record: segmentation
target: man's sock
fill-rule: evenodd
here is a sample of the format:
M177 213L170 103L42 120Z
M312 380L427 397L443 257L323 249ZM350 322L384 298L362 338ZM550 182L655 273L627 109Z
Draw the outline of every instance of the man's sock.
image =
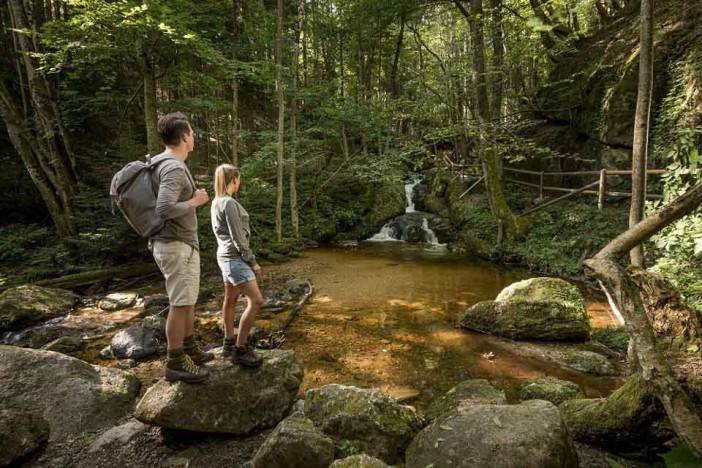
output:
M167 349L167 367L172 368L180 368L183 362L185 355L183 348L176 349Z

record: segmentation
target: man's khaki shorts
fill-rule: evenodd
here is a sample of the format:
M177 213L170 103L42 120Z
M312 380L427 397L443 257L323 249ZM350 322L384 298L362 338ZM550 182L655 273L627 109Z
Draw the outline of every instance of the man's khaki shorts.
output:
M196 304L199 292L200 274L200 260L199 251L186 243L179 241L164 242L160 241L153 241L152 252L155 260L165 279L166 288L171 306L190 306Z

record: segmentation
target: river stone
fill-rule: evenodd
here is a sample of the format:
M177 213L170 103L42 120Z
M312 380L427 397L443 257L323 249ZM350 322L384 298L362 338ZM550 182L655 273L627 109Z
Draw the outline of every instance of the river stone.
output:
M459 323L464 328L520 340L573 341L583 341L589 339L590 329L589 319L582 294L575 286L561 279L555 278L533 278L514 283L502 290L495 300L480 302L469 308L462 316Z
M371 457L365 454L358 454L334 461L328 468L391 468L386 464L377 458Z
M462 404L451 414L423 429L410 445L406 454L406 468L424 468L428 466L435 468L453 467L550 468L576 468L578 464L577 456L557 408L549 402L541 400L533 400L517 405L504 405Z
M10 288L0 293L0 331L15 330L29 326L55 317L70 312L80 297L69 291L53 288L47 288L34 285L24 285L18 287Z
M211 375L206 382L196 385L181 382L171 383L162 380L150 387L137 405L135 417L145 423L171 429L244 435L263 429L275 426L289 411L294 401L303 376L303 365L291 350L263 350L258 352L265 358L262 366L255 370L234 366L230 362L218 360L205 364Z
M505 392L494 387L486 379L470 379L460 383L441 396L432 401L426 413L426 420L432 421L455 410L461 402L467 401L477 404L506 404Z
M118 292L116 293L112 293L105 296L98 302L98 307L103 310L111 312L121 310L132 306L137 302L138 294L134 292Z
M155 315L159 314L166 309L166 312L162 315L167 315L168 309L170 304L168 296L164 294L153 295L145 296L143 304L144 310L144 315Z
M29 412L19 411L11 409L4 409L0 411L0 466L6 466L16 461L23 459L33 452L48 440L49 434L49 423L39 415Z
M584 350L574 350L558 353L559 360L567 366L577 370L591 374L604 376L617 375L618 371L609 360L609 359L601 354L592 351Z
M327 468L334 459L334 443L332 439L318 430L308 418L296 416L292 416L283 420L271 433L255 454L252 463L253 468Z
M146 430L148 426L136 420L131 420L125 423L107 430L90 445L89 452L95 452L105 447L115 444L119 444L123 445L127 443L136 436Z
M527 381L521 386L519 395L521 400L532 400L536 399L549 401L555 405L558 405L564 401L574 399L584 398L585 396L581 389L576 383L551 377L545 377Z
M335 439L342 450L353 450L357 453L362 452L382 459L388 463L396 463L401 460L403 452L421 426L422 421L411 407L398 404L394 399L376 390L361 389L356 387L332 384L315 389L308 390L306 394L304 412L324 433Z
M160 316L152 315L144 318L141 322L141 326L144 328L153 330L158 338L165 341L166 333L166 319Z
M113 356L119 359L138 359L150 356L157 353L158 347L158 343L155 329L147 328L137 324L129 327L113 336L110 346Z
M59 353L0 345L0 399L6 407L39 412L50 423L50 440L62 440L68 436L93 431L114 425L116 421L132 411L140 385L134 374L117 369L94 366L75 358Z
M76 353L80 351L83 346L83 342L81 336L65 336L57 339L43 346L42 349L49 351L53 351L58 352L65 354L71 355Z

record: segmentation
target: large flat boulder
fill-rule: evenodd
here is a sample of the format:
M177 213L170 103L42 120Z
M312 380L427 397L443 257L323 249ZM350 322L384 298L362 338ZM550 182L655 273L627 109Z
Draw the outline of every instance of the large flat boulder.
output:
M469 468L499 467L506 468L576 468L578 464L577 456L557 408L547 401L534 400L518 405L462 404L450 415L422 430L409 446L406 455L406 468L445 468L459 466Z
M482 301L469 308L458 321L461 327L473 330L519 340L574 341L583 341L588 339L590 334L590 325L583 297L578 288L560 278L530 278L516 283L504 288L494 301Z
M376 390L371 390L348 386L332 384L315 389L308 390L305 397L304 414L320 429L336 441L337 446L352 453L364 453L381 459L390 464L396 463L401 460L404 450L423 424L412 407L402 405L392 398Z
M132 411L140 385L135 375L131 372L91 365L73 357L51 351L37 350L0 345L0 399L4 407L35 412L42 415L50 427L50 440L60 440L69 436L93 431L113 425L121 418Z
M41 417L34 413L14 410L4 409L0 411L0 466L4 467L12 463L19 462L41 447L48 440L49 432L49 424Z
M217 360L206 364L211 377L205 382L197 385L180 382L171 383L162 380L150 387L137 405L135 417L145 423L171 429L243 435L274 426L286 416L293 404L303 376L303 366L292 351L282 350L259 351L264 358L262 366L257 369L248 369L233 365L227 361Z
M293 415L283 420L267 438L256 453L252 461L253 468L328 468L334 459L334 444L333 440L317 429L310 419L298 415Z
M39 323L66 313L70 312L80 297L69 291L53 288L47 288L34 285L24 285L5 290L0 295L0 331L15 330Z

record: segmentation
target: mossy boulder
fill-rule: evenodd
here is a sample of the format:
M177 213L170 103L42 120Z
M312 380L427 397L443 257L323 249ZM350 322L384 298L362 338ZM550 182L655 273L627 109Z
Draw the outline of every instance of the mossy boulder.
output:
M80 297L69 291L53 288L49 288L33 285L24 285L5 290L0 295L0 332L8 330L15 330L48 320L71 311Z
M320 388L308 390L305 399L304 414L321 430L335 440L341 452L348 451L352 453L366 453L381 459L388 463L396 463L401 460L405 449L422 425L422 421L411 407L401 405L392 398L376 390L359 389L355 387L332 384Z
M358 454L334 461L328 468L391 468L386 464L377 458L371 457L365 454Z
M61 353L69 355L76 355L83 347L83 341L81 337L73 335L74 336L66 336L58 338L43 346L42 349Z
M133 373L120 370L91 365L78 359L55 352L0 345L0 399L4 407L34 412L41 415L50 424L50 440L64 440L67 436L80 434L111 426L132 411L141 384Z
M334 459L334 443L332 439L317 429L310 419L298 415L292 415L282 421L268 437L258 450L253 459L253 468L327 468Z
M256 370L246 369L218 359L205 365L211 375L206 382L196 385L181 382L171 383L162 380L148 389L137 405L135 417L145 423L170 429L243 435L274 426L287 415L294 401L303 376L302 364L292 351L270 350L259 352L264 358L262 366Z
M469 402L477 404L506 404L505 392L494 387L486 379L470 379L460 383L441 396L433 400L428 408L425 416L426 420L431 422L444 416L457 409L462 402Z
M47 421L40 416L34 413L9 409L0 410L0 466L6 466L23 459L35 451L48 440L49 434L49 425Z
M608 358L599 353L587 350L574 350L559 353L558 360L567 366L585 373L607 376L612 375L617 375L618 371Z
M635 374L627 380L625 384L606 398L566 400L560 405L559 409L570 434L576 441L599 446L616 451L636 450L661 443L674 435L662 422L664 415L664 410L642 377Z
M583 341L588 339L590 334L590 325L583 297L577 287L561 279L555 278L532 278L515 283L503 289L494 301L482 301L469 308L460 319L459 324L464 328L519 340L574 341Z
M549 402L541 400L533 400L517 405L489 405L464 403L448 415L423 429L407 448L405 468L444 468L460 466L471 468L495 467L512 468L574 468L578 466L577 456L557 408Z
M519 396L521 400L532 400L536 399L549 401L555 405L559 405L564 401L574 399L584 398L584 394L582 390L576 383L551 377L545 377L527 381L521 385Z

